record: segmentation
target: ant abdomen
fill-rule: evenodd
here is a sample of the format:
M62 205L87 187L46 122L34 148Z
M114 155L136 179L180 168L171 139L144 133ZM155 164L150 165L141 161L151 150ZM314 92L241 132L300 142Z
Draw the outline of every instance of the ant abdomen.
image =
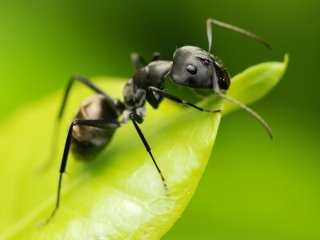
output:
M72 130L72 137L74 143L72 149L76 154L80 156L84 156L78 159L87 159L85 156L94 154L105 147L111 140L117 128L100 128L92 126L80 125L75 125ZM110 103L103 95L98 94L93 96L86 99L81 105L75 117L76 120L87 120L98 119L105 120L106 123L110 123L118 124L118 115L116 109Z

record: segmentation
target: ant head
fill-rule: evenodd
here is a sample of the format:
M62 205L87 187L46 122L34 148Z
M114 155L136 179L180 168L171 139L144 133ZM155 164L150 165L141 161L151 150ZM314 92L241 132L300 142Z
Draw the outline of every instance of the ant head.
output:
M225 90L229 89L230 85L230 77L226 69L219 61L215 61L214 64L215 69L216 71L217 81L219 89L224 90Z
M174 54L172 68L170 73L172 81L177 84L187 86L193 88L214 89L218 89L225 90L229 88L230 82L229 77L226 71L214 58L210 53L198 47L190 46L184 46L176 50Z

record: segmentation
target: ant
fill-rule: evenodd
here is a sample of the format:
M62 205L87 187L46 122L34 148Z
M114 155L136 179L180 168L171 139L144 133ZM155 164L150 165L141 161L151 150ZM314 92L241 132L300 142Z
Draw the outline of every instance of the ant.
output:
M166 180L161 170L156 161L149 144L139 126L143 122L145 115L145 105L147 101L156 110L164 98L183 105L200 111L212 113L218 113L222 110L211 110L205 109L169 93L164 90L164 82L169 79L175 84L182 85L194 89L208 89L223 99L237 105L249 113L257 120L261 123L271 137L272 137L271 129L261 116L239 101L224 94L230 85L230 78L226 69L218 59L211 53L212 41L212 29L214 25L236 32L253 39L269 48L271 47L266 41L254 34L245 30L230 24L213 19L207 19L207 37L209 46L207 51L195 46L184 46L176 49L172 61L160 60L160 53L154 53L151 62L147 63L141 56L135 53L131 55L131 59L136 71L132 78L127 81L123 89L123 100L114 99L88 79L79 75L75 75L70 79L65 92L57 119L57 124L61 121L71 88L76 81L81 83L95 92L96 94L83 102L69 128L60 167L55 207L47 221L48 222L53 218L59 207L63 175L66 169L69 152L71 146L73 151L81 156L91 155L99 152L109 144L117 128L126 123L131 122L155 166L165 189L168 190Z

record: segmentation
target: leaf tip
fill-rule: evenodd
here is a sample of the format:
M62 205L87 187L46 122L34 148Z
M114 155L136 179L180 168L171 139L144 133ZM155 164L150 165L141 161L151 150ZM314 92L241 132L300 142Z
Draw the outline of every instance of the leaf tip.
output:
M284 56L283 61L281 62L280 63L279 81L281 79L287 70L290 58L288 53L287 52Z
M290 58L289 53L286 53L284 56L283 63L285 68L283 69L286 70L287 69L289 62Z

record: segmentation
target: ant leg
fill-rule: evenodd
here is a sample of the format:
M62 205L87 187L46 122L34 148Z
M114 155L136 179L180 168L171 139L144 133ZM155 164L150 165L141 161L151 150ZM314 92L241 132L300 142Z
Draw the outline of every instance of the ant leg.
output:
M130 56L131 60L131 61L135 70L142 68L147 65L147 61L140 55L139 54L134 52L133 54L132 52ZM151 63L153 61L161 60L160 59L160 53L158 52L154 52L152 55Z
M165 190L168 191L168 187L165 179L153 155L151 148L143 134L137 122L139 122L140 119L141 118L134 113L131 113L130 116L129 116L140 138L146 150L150 156L160 176L164 186Z
M92 82L92 81L85 77L80 75L75 75L71 77L65 91L62 102L60 108L58 116L58 120L60 120L62 118L66 104L70 91L75 81L78 81L86 86L98 94L100 94L106 97L107 99L111 104L112 105L114 105L114 100L109 96L101 89Z
M191 107L200 111L204 112L217 113L221 112L221 110L211 110L205 109L196 105L185 100L170 94L163 90L162 90L152 86L147 89L150 91L155 92L161 96L165 98L169 99L177 103L184 105L188 107Z
M155 61L160 60L161 56L162 55L158 52L154 52L152 55L152 61Z
M61 191L62 185L63 175L65 172L67 164L68 158L69 153L72 141L72 131L74 126L90 126L99 128L103 129L112 128L117 128L121 126L117 123L113 123L107 122L104 120L74 120L71 124L69 128L65 144L65 146L61 162L59 173L58 185L57 189L56 202L55 207L48 219L47 218L46 223L49 223L50 221L55 215L60 205L60 201Z
M236 32L246 37L253 39L259 43L263 44L263 45L269 49L271 49L271 47L269 43L267 42L262 38L253 33L246 30L230 24L214 19L209 18L206 22L207 28L207 36L208 42L209 48L208 46L208 51L211 52L212 42L212 31L213 25L218 26L222 28Z
M52 163L54 156L55 153L57 149L56 145L57 141L59 138L59 130L60 122L63 116L65 108L70 92L71 89L75 81L78 81L94 91L95 92L102 95L106 97L111 106L115 106L117 103L109 96L102 90L87 78L83 76L79 75L75 75L70 78L70 79L65 90L62 102L57 117L54 127L51 142L51 148L49 156L46 162L43 166L40 167L40 171L48 168L51 163Z
M147 63L145 59L140 55L139 54L134 52L133 54L132 52L130 56L131 60L131 61L135 70L137 70L144 67L144 66L148 64Z

